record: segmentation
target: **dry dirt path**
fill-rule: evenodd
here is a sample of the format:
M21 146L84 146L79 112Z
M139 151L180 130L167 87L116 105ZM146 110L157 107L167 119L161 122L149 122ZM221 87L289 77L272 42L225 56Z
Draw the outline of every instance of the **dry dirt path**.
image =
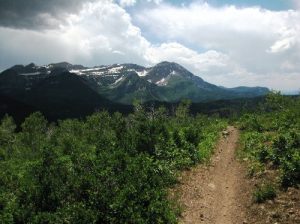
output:
M246 223L245 219L246 213L246 206L249 197L247 188L248 188L246 179L245 170L239 162L235 158L235 151L237 147L237 143L239 136L238 130L233 127L227 127L228 135L221 138L218 144L210 166L209 167L201 165L190 170L182 173L180 183L175 190L175 194L179 195L179 200L183 208L182 219L181 217L180 223L193 224L203 223L208 224L239 224Z

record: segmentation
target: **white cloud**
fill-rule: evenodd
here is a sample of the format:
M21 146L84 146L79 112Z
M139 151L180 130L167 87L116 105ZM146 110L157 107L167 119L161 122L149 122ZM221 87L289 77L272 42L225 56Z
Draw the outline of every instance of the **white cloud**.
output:
M42 32L26 30L21 30L9 28L0 28L0 51L5 52L5 58L2 53L1 63L2 67L10 61L18 61L18 63L28 63L28 60L40 63L47 63L55 61L69 61L73 63L77 63L89 65L107 64L119 62L134 62L144 64L146 63L143 57L146 50L150 44L141 34L140 29L132 24L130 15L121 7L111 1L106 1L102 0L96 3L86 3L78 15L70 15L67 19L67 24L63 22L57 30L46 30Z
M270 48L270 52L272 53L276 53L283 52L292 48L296 45L299 44L300 39L300 26L295 25L297 26L289 28L288 27L284 27L280 30L279 31L280 36L281 36Z
M123 7L134 6L136 4L136 0L121 0L119 1L121 6Z
M196 74L202 75L208 72L215 75L217 74L224 73L224 71L231 71L232 62L230 60L229 56L219 52L213 50L207 51L203 53L199 53L180 44L176 42L171 42L169 43L164 43L158 46L152 46L148 48L146 54L145 53L146 60L153 64L158 63L162 61L173 61L183 65L189 69Z
M201 51L210 51L221 52L229 59L229 63L224 68L221 81L215 80L216 71L213 66L205 71L204 77L208 80L214 80L215 83L230 83L224 80L228 78L233 85L237 85L242 82L242 78L250 80L254 77L263 77L270 80L274 77L278 78L277 72L281 72L282 75L281 80L287 80L299 73L298 83L300 83L300 23L300 11L291 10L283 11L272 11L256 7L238 8L234 6L214 7L206 3L200 1L196 1L188 6L176 6L168 4L162 4L161 6L144 11L137 12L134 16L135 22L139 27L143 27L144 32L149 36L155 36L159 41L178 42L187 46L191 46L195 49L202 49ZM238 70L242 75L233 79L230 74L235 74ZM287 88L290 83L282 81L282 88ZM272 83L265 80L269 87L273 88ZM288 60L289 67L281 65ZM221 67L218 73L222 72Z
M277 53L285 51L291 48L295 43L295 38L293 37L288 37L290 38L286 38L281 40L276 41L270 48L270 52L273 53Z
M134 6L139 2L143 4L144 3L153 3L157 5L161 4L164 1L162 0L145 0L147 1L142 0L138 1L140 0L119 0L119 3L121 6L127 8L125 7L130 7Z
M70 40L74 36L78 37L79 41L84 43L82 50L86 52L90 57L91 61L100 56L104 56L109 58L112 60L110 53L117 52L124 52L119 56L124 55L122 61L133 60L142 57L143 53L150 43L141 35L140 29L132 24L130 15L126 11L116 4L110 2L105 4L101 3L94 3L86 4L76 20L70 20L70 26L66 28L65 36Z
M158 5L164 1L162 0L147 0L147 2L152 2Z

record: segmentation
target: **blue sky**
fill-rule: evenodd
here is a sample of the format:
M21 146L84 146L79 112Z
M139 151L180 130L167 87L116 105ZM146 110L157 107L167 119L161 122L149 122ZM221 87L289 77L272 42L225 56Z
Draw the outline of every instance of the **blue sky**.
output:
M273 10L284 10L295 9L295 5L293 1L291 0L198 0L198 2L206 2L214 6L219 6L217 7L229 5L234 5L238 7L242 7L259 6L266 9ZM165 2L169 2L167 3L181 6L179 5L187 5L196 1L190 0L165 0ZM144 1L140 1L139 4L142 2L146 2Z
M267 0L263 1L253 0L186 0L74 0L56 0L35 2L35 0L16 0L0 2L0 62L0 71L15 64L24 64L32 62L39 64L47 64L53 62L63 61L90 66L119 63L135 63L147 66L151 66L162 61L174 61L184 66L195 74L212 83L229 87L240 86L266 86L272 89L284 91L300 91L300 0Z
M228 5L235 5L239 7L259 6L266 9L275 10L285 10L294 8L293 2L288 0L208 0L207 2L217 6Z

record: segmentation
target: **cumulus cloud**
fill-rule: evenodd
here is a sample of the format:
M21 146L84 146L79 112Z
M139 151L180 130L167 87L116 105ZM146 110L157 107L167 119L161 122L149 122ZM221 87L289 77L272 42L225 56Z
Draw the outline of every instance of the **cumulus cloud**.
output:
M300 39L300 27L298 26L297 26L289 28L290 27L284 27L280 30L279 31L280 37L270 48L270 52L273 53L278 53L283 52L292 48L296 46L295 45L299 44Z
M211 75L222 74L226 71L231 71L233 64L230 60L229 56L217 51L211 50L207 51L203 53L199 53L180 44L176 42L172 42L168 43L164 43L158 46L152 46L147 49L145 56L147 61L153 64L163 61L173 61L182 64L196 74L200 75L209 72Z
M86 3L77 15L68 15L65 23L59 25L59 28L42 31L24 30L9 28L0 28L0 48L1 52L5 52L5 56L2 54L1 62L3 67L11 61L29 62L28 60L40 63L48 63L52 61L68 61L76 63L91 65L108 64L116 62L134 62L144 64L143 54L150 43L146 39L142 37L140 29L132 24L130 15L122 8L118 5L110 1L102 1L95 3Z
M166 4L161 7L139 12L135 15L137 20L141 26L145 27L149 31L163 39L167 38L181 40L191 43L196 44L201 47L209 48L216 48L228 50L229 47L237 48L249 43L254 44L253 39L260 39L259 43L263 42L266 51L272 44L282 38L288 36L292 37L299 32L299 28L298 24L300 20L300 15L298 11L282 11L278 12L262 9L257 7L243 8L236 8L235 6L213 7L206 3L201 3L197 2L185 7L178 7Z
M282 79L288 79L290 74L300 74L300 69L299 65L300 57L299 53L300 45L300 12L295 10L279 11L273 11L256 7L250 7L240 8L233 6L214 7L204 2L196 1L188 5L180 7L168 4L164 4L158 7L144 11L137 12L134 16L136 23L139 27L144 27L144 31L149 36L154 36L161 41L167 40L171 42L176 41L187 46L193 46L194 49L201 49L201 51L213 51L220 52L230 58L229 66L225 66L222 77L221 82L225 83L224 79L228 79L234 85L244 77L250 80L254 75L264 77L279 77L274 74L280 71L282 75ZM213 80L212 76L216 73L212 67L203 76L208 80ZM240 73L239 79L232 79L232 74ZM228 67L233 69L229 72Z
M218 74L228 69L230 65L230 61L228 56L216 51L208 51L201 54L176 42L164 43L157 45L151 44L142 34L140 28L132 24L131 17L126 11L117 4L108 1L95 3L86 3L77 15L69 15L66 22L60 25L58 30L47 30L42 32L27 30L22 30L7 28L0 28L0 38L8 42L0 46L3 52L10 52L1 60L4 64L13 59L23 61L29 59L38 63L46 63L53 61L68 61L92 66L102 64L107 64L119 62L130 62L139 63L145 65L151 65L165 60L174 61L183 65L197 74L207 73L208 72ZM12 41L10 37L14 37Z

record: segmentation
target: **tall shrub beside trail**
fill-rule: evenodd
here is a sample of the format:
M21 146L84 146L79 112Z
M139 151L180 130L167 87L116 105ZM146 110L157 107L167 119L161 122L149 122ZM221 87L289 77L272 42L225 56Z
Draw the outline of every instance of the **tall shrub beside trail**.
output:
M135 223L177 223L177 211L173 203L167 198L167 189L176 182L176 172L195 164L203 159L204 144L208 145L205 150L212 146L218 133L226 125L224 121L203 116L191 117L188 110L188 105L184 103L179 106L176 116L170 116L164 108L147 111L138 104L135 112L126 117L118 113L112 114L105 112L96 113L83 120L71 119L60 121L56 124L49 124L40 113L35 113L26 119L19 132L15 131L16 127L12 118L5 116L0 125L0 220L4 223Z
M268 166L279 172L280 178L280 185L285 188L292 186L296 187L300 185L300 158L299 154L300 150L300 97L289 97L283 96L278 93L272 93L268 95L267 100L264 105L262 105L263 110L258 113L246 115L239 120L240 126L243 131L242 136L242 142L244 149L242 152L243 156L251 160L252 167L260 167L260 169L264 169Z

